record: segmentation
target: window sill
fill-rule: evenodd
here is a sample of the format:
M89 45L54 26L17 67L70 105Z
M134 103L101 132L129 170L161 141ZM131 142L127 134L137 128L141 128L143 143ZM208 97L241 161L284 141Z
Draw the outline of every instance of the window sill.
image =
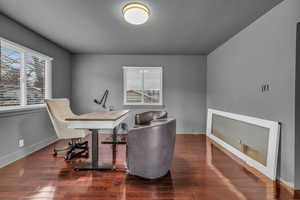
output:
M126 103L122 105L127 106L163 106L163 104L136 104L132 103L134 104Z
M40 112L40 111L45 109L46 107L46 105L44 104L39 104L35 105L19 106L13 106L4 108L0 108L0 117L3 117L16 115L20 115L29 113Z
M123 108L134 109L164 109L165 107L165 105L163 104L123 104Z

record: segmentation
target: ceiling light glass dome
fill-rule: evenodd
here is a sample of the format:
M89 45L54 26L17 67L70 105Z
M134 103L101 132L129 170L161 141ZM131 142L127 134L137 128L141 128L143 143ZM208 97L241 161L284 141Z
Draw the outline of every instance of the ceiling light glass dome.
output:
M136 25L144 24L149 18L150 14L150 10L149 9L145 4L137 2L132 2L134 3L129 3L124 6L122 12L123 10L123 14L124 18L128 23Z

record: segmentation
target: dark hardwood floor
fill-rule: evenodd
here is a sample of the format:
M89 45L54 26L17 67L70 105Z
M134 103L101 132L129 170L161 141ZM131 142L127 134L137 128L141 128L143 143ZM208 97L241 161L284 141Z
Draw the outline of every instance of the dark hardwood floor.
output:
M60 141L9 165L0 170L0 200L17 199L78 199L125 200L148 200L152 199L173 200L240 200L251 199L255 200L274 199L280 199L284 200L293 199L291 194L283 187L262 176L253 174L246 168L241 165L233 158L219 149L216 145L210 142L205 135L177 135L175 156L172 169L169 174L158 180L146 180L124 173L124 169L123 165L125 156L125 151L124 146L118 147L117 161L118 171L73 171L74 166L88 163L89 159L80 158L65 162L62 154L57 157L52 157L52 148L65 145L65 141ZM100 151L100 157L104 163L110 163L112 158L110 145L102 145Z

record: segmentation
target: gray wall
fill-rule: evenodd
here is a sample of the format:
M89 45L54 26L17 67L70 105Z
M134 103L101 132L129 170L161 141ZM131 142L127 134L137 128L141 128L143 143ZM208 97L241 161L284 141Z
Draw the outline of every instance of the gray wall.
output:
M123 107L123 75L122 66L137 66L146 67L163 66L163 95L164 107L148 107L148 109L166 109L170 115L176 117L177 121L177 132L186 133L205 133L206 111L206 57L198 55L194 56L172 55L116 55L78 54L73 57L72 80L72 103L74 111L81 113L93 111L99 107L93 103L93 98L100 98L107 87L111 92L108 101L109 105L113 105L115 109L127 108L132 109L133 113L145 110L144 106Z
M295 60L296 38L296 26L298 21L300 21L300 0L287 0L283 2L214 51L208 55L207 62L207 102L208 108L212 108L230 112L242 114L282 122L282 129L278 176L286 183L292 186L294 185L295 161L295 117L294 113L295 105ZM265 93L260 93L260 86L265 83L270 83L270 91Z
M300 23L298 23L297 30L297 41L296 46L297 44L296 51L296 83L295 104L295 185L298 190L300 187L300 140Z
M0 166L28 153L29 152L39 148L55 139L55 134L45 108L41 109L29 110L20 112L0 113ZM53 97L70 97L71 87L71 55L65 50L37 34L19 24L0 14L0 37L7 39L37 51L54 58L52 65L53 67ZM23 138L25 144L24 148L18 148L18 139Z

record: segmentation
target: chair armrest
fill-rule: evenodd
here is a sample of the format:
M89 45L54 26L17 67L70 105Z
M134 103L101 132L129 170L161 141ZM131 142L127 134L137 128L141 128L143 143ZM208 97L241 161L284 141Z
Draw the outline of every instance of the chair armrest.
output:
M176 121L175 120L174 118L169 118L165 120L162 120L152 121L150 125L139 125L134 127L130 129L129 130L128 132L130 133L130 131L140 130L141 130L152 127L159 126L163 125L164 124L168 123L172 121Z

